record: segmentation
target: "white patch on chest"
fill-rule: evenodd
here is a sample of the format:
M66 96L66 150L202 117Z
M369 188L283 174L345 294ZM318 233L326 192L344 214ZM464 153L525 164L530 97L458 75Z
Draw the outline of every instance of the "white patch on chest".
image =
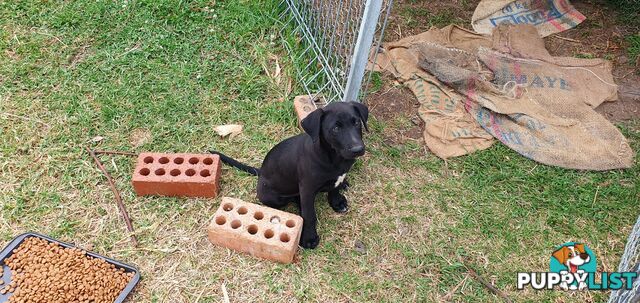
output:
M344 180L346 177L346 173L341 175L337 178L337 179L334 185L334 188L338 187Z

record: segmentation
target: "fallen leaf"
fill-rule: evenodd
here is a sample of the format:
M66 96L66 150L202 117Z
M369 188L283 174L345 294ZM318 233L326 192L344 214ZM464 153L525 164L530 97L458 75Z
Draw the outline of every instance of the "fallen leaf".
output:
M234 137L242 132L243 126L241 125L234 124L230 124L228 125L223 125L217 126L213 129L219 135L223 137L230 135L230 139Z
M101 136L95 136L95 137L91 139L91 143L92 142L96 143L101 141L105 138Z

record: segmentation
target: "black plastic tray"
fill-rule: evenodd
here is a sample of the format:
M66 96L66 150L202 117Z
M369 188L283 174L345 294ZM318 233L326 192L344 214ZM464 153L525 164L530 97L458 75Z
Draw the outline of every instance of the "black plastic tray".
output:
M2 288L10 282L11 272L9 268L4 262L4 260L12 255L12 251L20 245L26 238L33 237L44 239L50 242L56 243L61 246L67 248L77 248L76 246L56 240L40 234L34 233L24 233L13 239L0 253L0 265L3 269L3 276L1 277L4 282L4 285L0 285L0 289ZM127 272L133 272L134 276L113 303L120 303L124 302L128 295L128 294L132 292L134 288L140 280L140 272L134 267L103 256L98 254L87 251L87 255L96 258L104 260L109 263L115 265L118 269L123 268ZM9 293L3 295L0 294L0 302L7 302L9 297L13 294Z

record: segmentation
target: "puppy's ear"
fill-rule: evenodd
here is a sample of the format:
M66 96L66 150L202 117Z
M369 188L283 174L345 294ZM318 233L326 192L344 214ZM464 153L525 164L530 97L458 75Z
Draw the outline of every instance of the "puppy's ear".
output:
M367 132L369 131L368 128L367 124L369 112L368 107L363 104L359 102L351 102L360 118L362 120L364 127Z
M584 247L584 244L575 244L574 247L579 253L586 253L586 251Z
M559 249L555 251L552 255L555 258L562 264L564 265L565 263L569 258L570 249L565 246L564 246Z
M305 132L312 138L313 142L317 142L320 136L321 130L321 122L324 112L320 107L309 114L301 121L301 125Z

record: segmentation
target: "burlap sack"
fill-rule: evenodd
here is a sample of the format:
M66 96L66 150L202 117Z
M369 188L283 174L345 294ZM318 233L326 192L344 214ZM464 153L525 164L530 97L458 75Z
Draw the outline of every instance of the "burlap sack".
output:
M491 143L487 132L514 150L529 158L546 164L569 168L599 170L630 167L633 163L633 153L626 140L616 127L591 109L606 101L615 101L617 88L612 79L610 62L598 59L556 58L549 55L535 28L531 26L503 26L498 28L492 37L486 37L452 26L440 30L436 29L386 45L386 51L380 54L378 69L392 72L413 91L421 103L420 114L426 124L424 135L427 146L438 156L444 158L460 155L488 147Z
M474 35L464 29L454 26L448 26L441 30L435 29L391 43L385 44L383 52L378 55L376 65L370 68L380 71L384 70L395 75L397 79L413 91L420 104L418 111L421 118L425 122L423 135L427 147L437 156L444 159L463 155L487 148L494 142L493 137L485 131L471 118L462 105L462 96L442 84L433 76L423 71L418 66L420 52L412 47L425 41L432 41L446 45L458 45L471 51L476 50L478 46L492 46L490 38Z
M491 34L494 28L501 24L507 24L511 25L520 24L527 24L535 26L542 37L567 30L576 26L586 19L585 17L570 4L568 0L483 0L477 6L472 17L472 27L476 32L484 34Z

